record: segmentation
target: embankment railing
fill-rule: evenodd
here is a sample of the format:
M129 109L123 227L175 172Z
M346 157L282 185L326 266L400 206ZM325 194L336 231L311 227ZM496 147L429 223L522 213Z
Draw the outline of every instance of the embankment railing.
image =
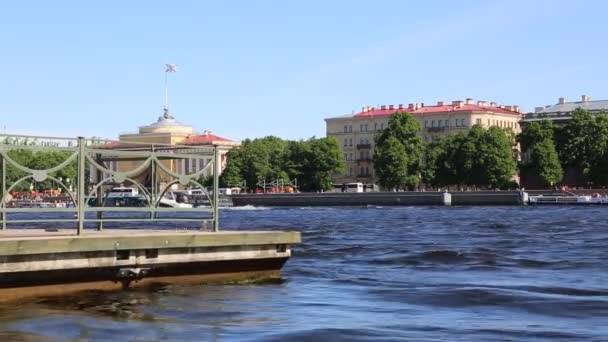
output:
M108 222L197 222L201 228L210 226L215 232L219 229L218 198L218 177L220 161L220 147L208 145L201 146L115 141L96 139L9 135L0 135L0 150L1 190L0 213L1 229L6 230L8 225L74 223L78 235L82 234L87 223L94 223L99 231ZM202 188L208 205L200 206L163 207L163 198L175 189ZM135 206L108 206L109 193L116 187L133 190L141 201ZM30 198L46 193L51 195L42 197L51 198L60 192L65 202L60 205L38 198L28 204L36 203L34 207L19 207L17 196ZM213 177L212 197L201 182L206 177Z

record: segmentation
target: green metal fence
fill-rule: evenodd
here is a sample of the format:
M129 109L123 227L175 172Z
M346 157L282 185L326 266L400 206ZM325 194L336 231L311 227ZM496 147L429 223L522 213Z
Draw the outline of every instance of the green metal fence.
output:
M86 223L95 223L95 227L101 231L105 222L196 222L201 228L209 226L216 232L219 228L218 202L218 173L220 161L220 148L216 146L200 146L157 144L134 142L120 142L96 139L11 135L0 135L0 160L2 191L0 210L1 229L14 225L54 223L73 224L79 235L83 233ZM165 196L175 189L200 188L208 205L177 207L162 207ZM34 185L53 183L62 193L61 198L67 200L61 205L36 199L28 202L31 207L25 207L24 203L13 196L20 189L19 195L35 193ZM143 206L139 207L107 206L108 195L117 185L137 190ZM212 197L199 181L205 173L213 176ZM48 217L40 218L40 214L59 214L60 218ZM32 162L27 163L19 159L23 155L28 156ZM63 173L75 174L73 178L59 177ZM48 165L48 160L55 156L55 165ZM189 171L182 167L189 162ZM171 217L162 216L172 212ZM51 186L50 195L54 194ZM192 218L192 213L199 215ZM198 166L193 170L192 164ZM42 163L42 169L37 168Z

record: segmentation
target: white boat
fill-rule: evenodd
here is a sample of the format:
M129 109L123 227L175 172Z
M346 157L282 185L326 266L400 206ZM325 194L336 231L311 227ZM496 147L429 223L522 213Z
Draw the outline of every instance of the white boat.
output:
M169 191L160 199L159 206L163 207L180 208L193 208L193 205L190 203L188 203L188 199L183 193L177 192Z
M136 188L132 188L120 186L111 189L107 197L111 198L122 197L138 197L139 195L139 190Z
M608 204L608 197L596 196L577 195L571 196L549 196L539 195L537 196L529 196L529 204Z

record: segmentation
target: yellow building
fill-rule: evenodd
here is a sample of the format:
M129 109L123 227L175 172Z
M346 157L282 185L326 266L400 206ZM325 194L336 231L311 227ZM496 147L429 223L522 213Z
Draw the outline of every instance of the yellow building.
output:
M520 132L519 122L521 118L521 112L519 106L504 106L491 102L479 101L475 102L469 98L464 101L440 102L430 106L423 103L412 103L406 107L401 104L397 106L391 105L383 105L378 108L372 107L364 107L360 112L345 116L325 119L327 135L336 137L343 151L344 158L347 165L345 174L335 176L334 182L339 184L353 182L376 183L376 179L372 160L374 145L374 138L377 133L387 127L390 116L396 112L407 111L418 121L422 128L422 138L424 142L431 142L438 136L445 135L455 132L465 131L477 124L483 127L497 126L511 129L516 133Z
M137 133L132 133L120 134L118 142L108 145L109 148L118 148L122 149L130 146L129 143L142 143L172 145L179 145L191 147L203 146L216 146L220 147L220 157L221 163L216 167L216 171L221 173L226 165L226 154L231 148L239 146L239 142L234 141L214 135L210 131L206 131L202 134L195 133L193 127L179 122L165 109L163 115L159 117L157 121L149 125L140 127ZM166 161L165 165L172 171L179 174L190 174L198 172L206 166L212 160L211 156L200 159L186 159ZM109 160L104 163L110 170L123 172L134 169L140 162L136 161L120 160ZM203 176L208 177L213 176L213 170L208 170L203 173ZM190 150L194 153L197 150ZM161 183L163 178L161 174Z

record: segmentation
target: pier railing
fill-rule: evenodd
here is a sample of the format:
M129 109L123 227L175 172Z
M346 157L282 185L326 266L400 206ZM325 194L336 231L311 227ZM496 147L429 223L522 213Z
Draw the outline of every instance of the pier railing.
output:
M121 142L97 139L9 135L0 135L0 152L1 190L0 213L1 229L14 226L38 226L49 227L59 224L74 227L79 235L87 228L103 229L105 223L154 222L189 222L201 229L210 229L217 231L219 227L218 203L218 176L220 169L220 147L208 145L200 146L131 142ZM187 189L197 189L201 205L169 199L168 195L186 198ZM202 182L213 178L211 196ZM131 194L116 194L117 189Z

